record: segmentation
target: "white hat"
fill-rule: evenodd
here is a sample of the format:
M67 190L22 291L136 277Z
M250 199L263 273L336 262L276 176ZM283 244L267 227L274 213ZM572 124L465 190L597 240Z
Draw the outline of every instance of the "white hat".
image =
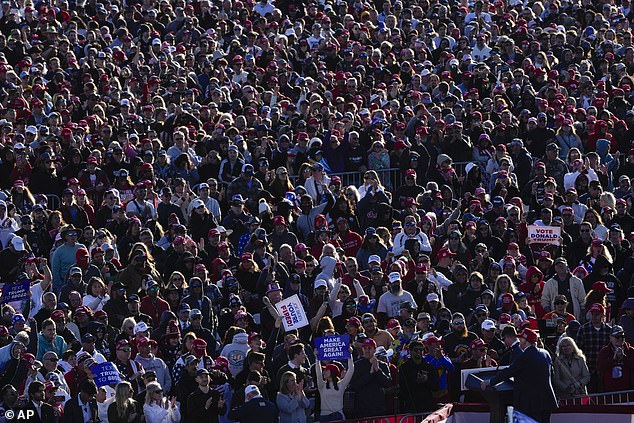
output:
M381 259L378 255L371 255L368 259L368 264L372 262L376 262L380 264L382 260Z
M25 131L26 133L37 134L37 128L33 125L31 125L27 127Z
M120 102L120 106L130 106L130 103L128 99L122 99Z
M439 301L439 297L438 294L434 293L429 293L426 297L427 302L438 301Z
M148 331L146 330L150 330L145 322L140 322L136 324L133 331L134 335L135 335L138 333Z
M316 289L323 286L323 287L327 287L328 285L326 281L322 279L316 279L314 283L314 289Z
M19 237L20 236L16 236L11 239L11 242L14 248L18 251L25 251L24 241L23 238Z
M204 206L204 201L199 198L195 198L191 203L192 210L193 209L195 209L199 207Z
M156 38L152 40L152 45L161 45L161 40L157 38Z
M428 70L430 69L423 69L422 73L421 71L421 76L424 77L429 75L432 73Z
M483 321L481 325L482 330L486 330L486 331L497 328L496 327L496 325L494 321L490 319L487 319Z
M246 385L244 392L245 392L245 396L252 394L254 394L257 396L261 395L260 394L260 391L258 387L254 385L248 385L247 387Z
M401 280L401 275L397 272L391 272L388 277L389 283L393 283L397 282Z

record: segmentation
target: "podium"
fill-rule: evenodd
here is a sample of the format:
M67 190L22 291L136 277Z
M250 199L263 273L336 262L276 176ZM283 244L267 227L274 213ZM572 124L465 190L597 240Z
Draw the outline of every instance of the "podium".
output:
M490 380L494 378L499 370L508 367L506 366L498 368L494 367L462 370L461 378L463 391L467 389L477 391L485 398L490 407L490 423L505 423L506 410L508 406L513 404L513 383L507 380L494 385L489 385L488 389L483 391L481 388L481 382L485 380Z

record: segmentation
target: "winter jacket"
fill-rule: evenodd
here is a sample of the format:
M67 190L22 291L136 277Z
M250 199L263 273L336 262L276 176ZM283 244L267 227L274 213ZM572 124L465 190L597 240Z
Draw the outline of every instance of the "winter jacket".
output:
M578 278L569 274L567 276L570 282L570 288L571 298L573 305L573 313L577 318L582 319L583 314L582 309L584 307L586 294L582 281ZM555 297L559 294L558 289L558 281L555 276L547 281L546 282L543 289L541 303L544 308L550 308L550 310L554 310L554 303Z
M600 391L605 392L630 390L634 385L634 347L627 343L623 343L623 357L615 360L615 348L610 342L600 350L597 359L597 368L599 372L600 380Z
M557 356L553 362L554 370L553 385L558 397L567 397L587 394L587 385L590 380L590 373L584 357L574 355L569 365L563 357Z

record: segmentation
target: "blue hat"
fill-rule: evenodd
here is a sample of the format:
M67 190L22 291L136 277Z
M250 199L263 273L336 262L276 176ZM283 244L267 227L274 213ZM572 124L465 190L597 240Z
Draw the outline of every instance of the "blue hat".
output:
M179 308L179 312L182 312L187 311L187 312L191 311L191 307L186 303L182 303Z
M21 321L24 322L26 321L25 317L21 314L20 313L16 313L12 318L12 324L16 324L16 323Z
M376 235L376 229L373 227L368 227L367 229L366 227L365 234L367 236L371 236Z
M494 207L500 207L504 205L505 204L504 200L501 196L497 196L493 198L492 203Z
M240 194L235 194L237 195L232 196L231 200L232 204L234 202L239 202L243 204L244 204L245 200L244 199Z

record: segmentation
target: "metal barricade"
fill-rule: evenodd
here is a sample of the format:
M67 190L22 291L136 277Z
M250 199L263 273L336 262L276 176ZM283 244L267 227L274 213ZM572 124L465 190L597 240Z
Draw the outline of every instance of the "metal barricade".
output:
M59 209L61 205L61 201L60 197L54 194L46 194L47 200L47 208L50 210L59 210Z
M602 393L592 394L563 399L559 400L559 406L599 405L604 405L634 403L634 390L628 390L626 391L621 391Z

